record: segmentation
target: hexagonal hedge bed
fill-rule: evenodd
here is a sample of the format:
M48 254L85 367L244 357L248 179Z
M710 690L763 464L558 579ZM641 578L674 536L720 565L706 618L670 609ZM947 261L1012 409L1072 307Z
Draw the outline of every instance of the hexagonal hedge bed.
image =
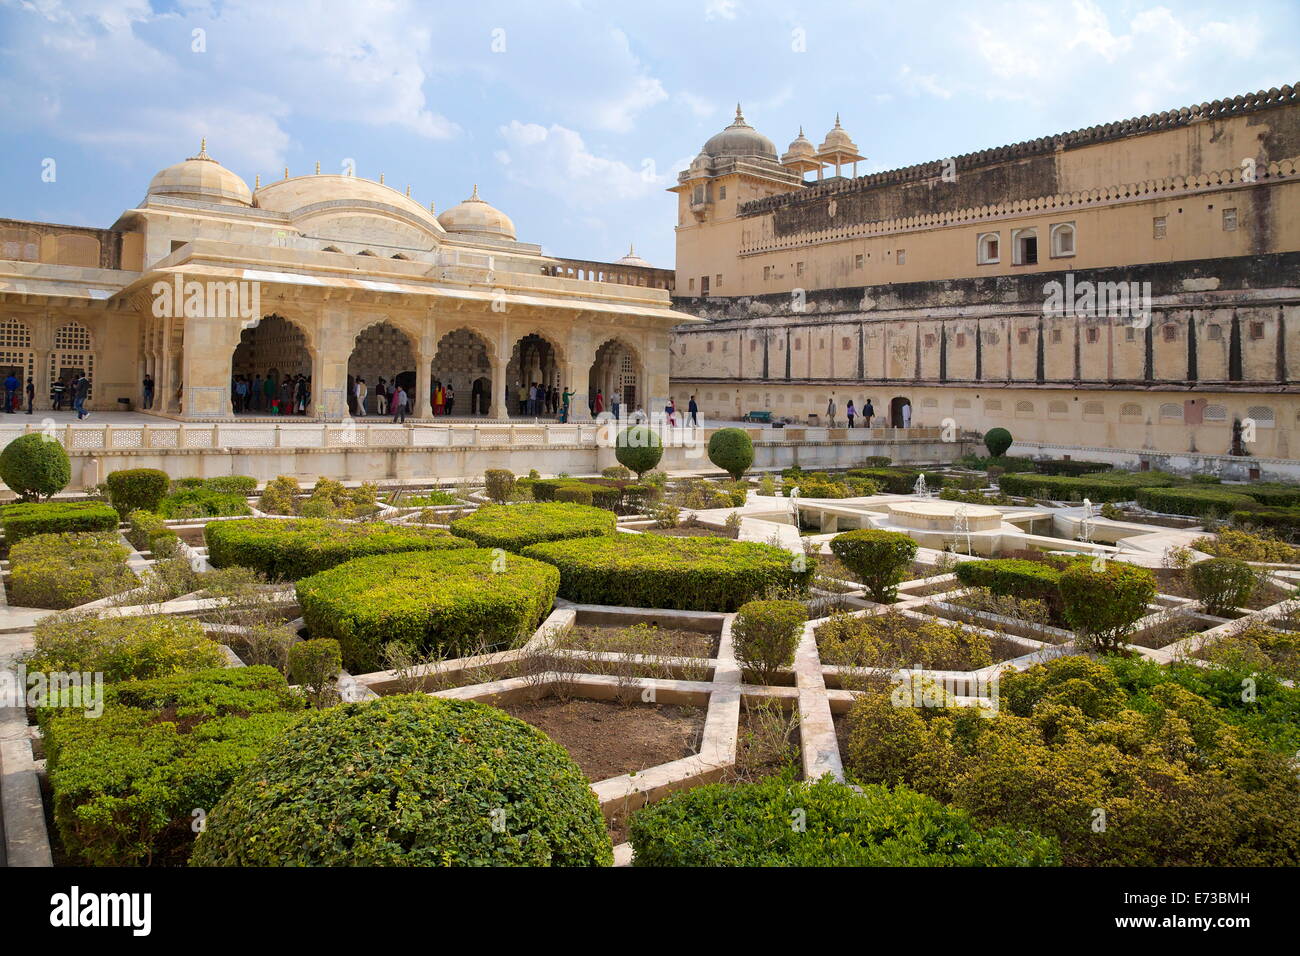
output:
M22 538L40 534L100 531L115 531L121 519L116 510L104 502L91 502L48 501L39 503L26 502L7 505L0 509L0 522L3 526L6 539L11 545Z
M244 566L260 571L273 580L296 580L328 569L357 557L406 552L472 548L472 542L454 537L442 529L400 526L381 523L350 523L325 519L249 519L209 523L205 530L210 562L216 567Z
M355 674L382 668L384 643L400 641L420 652L438 651L454 655L475 649L482 640L492 645L516 646L529 638L553 606L560 577L555 568L541 562L483 549L450 550L382 555L356 559L297 582L297 597L311 636L339 640L345 666Z
M485 505L473 513L452 522L451 528L454 535L467 539L484 548L499 548L516 552L529 545L550 541L614 534L616 527L616 518L612 512L604 509L576 504L555 502L512 505Z
M268 748L212 810L206 831L200 836L190 863L201 866L609 866L613 853L598 804L583 774L568 754L538 729L485 704L404 694L371 702L346 704L311 715Z
M807 590L813 573L811 565L796 571L794 554L772 545L708 537L676 537L621 533L610 536L544 543L527 547L522 553L560 568L560 595L578 603L687 610L732 611L774 588Z

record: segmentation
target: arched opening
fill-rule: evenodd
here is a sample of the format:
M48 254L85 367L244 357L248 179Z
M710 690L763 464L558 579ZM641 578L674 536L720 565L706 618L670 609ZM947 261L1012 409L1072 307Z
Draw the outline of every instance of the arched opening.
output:
M492 398L492 371L487 344L480 336L465 327L443 335L438 343L430 369L431 406L435 415L485 416L491 414ZM440 387L443 393L441 406L437 400ZM450 388L451 404L449 408L446 397Z
M899 428L909 427L911 423L911 404L909 398L902 396L892 398L890 405L890 427Z
M54 345L49 358L49 380L52 386L55 381L62 381L66 388L65 395L72 396L72 384L84 373L91 386L87 398L93 398L95 379L95 359L93 339L89 330L77 322L69 322L56 330L54 334Z
M640 357L632 347L618 339L609 339L597 349L588 380L588 400L594 415L604 410L625 418L639 409L651 415L652 410L644 408L644 373Z
M359 333L348 362L347 387L347 404L350 415L361 416L377 413L380 406L379 398L381 385L387 390L399 385L407 392L410 412L420 407L414 395L416 380L416 358L408 335L389 321L381 321L366 328ZM364 395L360 406L357 401L359 384L364 384Z
M34 382L35 366L35 354L32 349L31 332L27 324L15 319L0 320L0 378L7 380L11 375L19 383L12 396L6 395L7 403L12 397L12 404L6 407L5 411L16 411L25 403L25 388L28 382ZM41 396L42 406L45 399Z
M548 417L554 413L555 404L553 399L562 389L560 355L555 345L541 335L530 333L516 342L506 369L506 381L511 392L507 397L507 404L510 414L531 417Z
M312 363L304 332L290 321L276 314L265 316L256 326L242 331L231 361L231 395L232 409L235 414L269 415L306 414L310 407Z

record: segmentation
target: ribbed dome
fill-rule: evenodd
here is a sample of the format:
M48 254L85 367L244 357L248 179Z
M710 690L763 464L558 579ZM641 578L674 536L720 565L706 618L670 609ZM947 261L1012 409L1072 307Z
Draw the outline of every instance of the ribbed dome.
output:
M798 160L815 160L816 154L816 149L813 143L807 139L801 125L798 136L790 144L788 150L780 159L783 164Z
M634 246L630 243L628 253L616 261L616 264L626 265L650 268L653 268L647 261L635 254Z
M153 177L147 190L147 196L160 196L177 197L202 201L248 206L252 205L252 194L242 179L206 154L206 140L197 155L162 170Z
M725 156L746 157L758 157L776 161L778 157L774 144L767 138L750 126L745 120L738 103L735 120L726 129L710 138L703 147L703 152L714 158Z
M443 212L438 218L439 223L450 233L496 236L516 240L516 227L509 217L480 198L475 184L471 197Z
M826 136L818 151L822 153L837 151L857 153L858 148L849 135L841 126L839 114L837 114L834 128Z

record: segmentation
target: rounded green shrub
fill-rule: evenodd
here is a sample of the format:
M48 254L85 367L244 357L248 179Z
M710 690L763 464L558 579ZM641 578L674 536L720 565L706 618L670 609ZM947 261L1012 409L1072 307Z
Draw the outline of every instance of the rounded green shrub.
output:
M240 566L257 570L272 580L295 580L327 569L357 557L388 553L469 548L473 546L471 542L453 536L441 529L373 523L351 523L321 519L281 519L266 518L211 522L204 528L210 562L217 568Z
M557 488L554 495L554 501L559 502L591 506L593 498L592 488L580 485Z
M311 637L338 639L346 668L355 674L377 670L382 666L384 644L396 641L419 653L436 652L453 656L482 644L516 646L529 639L553 606L560 575L548 564L500 551L469 548L361 557L296 582L298 600Z
M1042 601L1052 612L1054 619L1060 619L1062 605L1058 586L1061 570L1065 562L1053 560L1037 561L1025 559L994 559L983 561L967 561L959 563L953 571L963 586L986 588L998 595L1021 599Z
M219 493L239 495L246 498L255 492L259 481L254 476L236 475L216 476L204 479L202 486Z
M1065 620L1088 645L1101 650L1117 650L1140 618L1144 616L1156 593L1155 574L1149 569L1114 561L1106 562L1104 570L1095 570L1090 562L1080 561L1062 571L1058 580Z
M764 867L963 866L1042 866L1059 864L1059 850L1054 840L1011 828L980 829L966 813L904 787L867 786L859 790L827 777L809 785L777 776L757 783L714 784L674 793L633 813L629 821L635 866Z
M1221 615L1246 605L1259 582L1255 572L1247 562L1231 558L1213 558L1193 565L1188 569L1188 576L1193 590L1206 612L1213 615Z
M713 433L709 441L707 451L710 462L730 475L732 479L739 480L753 463L754 457L754 445L748 433L738 428L723 428Z
M832 552L865 586L875 601L885 603L894 600L899 585L918 551L917 543L907 534L876 529L863 529L845 532L833 538L830 543Z
M487 469L484 474L486 495L493 501L499 503L504 503L509 500L516 484L516 478L512 471L505 469Z
M613 534L616 529L616 517L612 512L587 505L558 502L547 503L526 503L514 505L488 505L451 523L451 533L484 548L500 548L516 553L527 546L543 542Z
M1013 443L1013 436L1006 428L996 427L987 431L984 436L984 443L991 456L995 458L1003 456Z
M814 569L785 550L771 545L710 537L682 537L620 533L612 535L543 543L523 549L523 555L557 566L560 573L560 595L577 603L688 610L732 611L776 588L807 591Z
M646 425L634 425L620 431L616 437L615 456L619 463L635 472L639 478L647 472L655 468L662 458L663 450L661 438L653 429Z
M158 469L139 468L114 471L107 476L106 483L110 502L123 519L136 510L158 511L159 504L169 490L171 481L166 473Z
M14 606L65 609L120 593L140 583L126 563L129 552L116 533L95 532L33 535L11 546L9 558L8 602Z
M123 618L88 618L81 616L52 615L38 623L33 634L34 648L25 663L28 671L55 672L102 673L106 683L162 677L175 673L226 666L226 658L218 644L206 636L202 626L196 619L172 615L163 615Z
M41 433L30 433L18 437L9 442L0 453L0 478L9 489L26 501L39 501L63 490L71 480L71 468L69 456L60 442Z
M11 545L21 539L35 535L72 532L115 531L120 523L120 517L114 508L102 502L47 501L43 502L22 502L0 507L0 522L3 526L6 538Z
M244 494L228 492L220 492L205 486L199 488L177 491L163 498L159 505L159 512L165 519L191 519L213 517L228 517L248 515L252 512Z
M135 510L128 515L129 529L125 536L138 551L150 551L155 559L164 559L175 555L179 547L179 537L167 527L162 516L149 511Z
M566 752L537 729L485 704L405 694L365 703L348 703L309 716L269 747L214 807L190 861L196 866L611 866L612 848L598 804L583 774Z
M807 617L807 609L801 602L786 600L759 600L749 602L740 607L732 624L732 635L736 659L741 664L747 680L764 684L772 682L780 671L791 666Z

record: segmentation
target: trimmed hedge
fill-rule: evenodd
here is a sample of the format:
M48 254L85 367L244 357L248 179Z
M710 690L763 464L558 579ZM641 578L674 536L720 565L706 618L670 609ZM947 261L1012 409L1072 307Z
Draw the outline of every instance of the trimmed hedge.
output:
M1054 476L1018 473L1005 473L999 477L999 488L1004 494L1059 500L1081 500L1086 497L1095 502L1129 501L1137 498L1139 489L1173 485L1177 479L1159 472L1137 473L1108 472L1084 477Z
M782 669L791 666L809 612L802 602L787 600L758 600L746 603L739 609L733 622L732 633L736 659L749 679L751 674L756 683L770 684Z
M1253 503L1253 498L1229 490L1229 486L1211 486L1189 485L1173 488L1141 488L1137 490L1137 501L1143 507L1160 513L1205 517L1222 517Z
M129 528L125 536L138 551L150 551L154 558L165 558L174 556L178 548L180 537L167 528L161 516L150 511L138 510L130 513L128 517Z
M936 473L897 467L873 468L850 469L845 476L871 479L886 492L893 494L912 494L918 476L924 474L928 486L932 488L939 486L942 477Z
M1055 619L1060 620L1063 607L1058 586L1061 573L1060 562L1035 561L1024 559L993 559L982 561L968 561L957 564L954 571L959 582L966 587L985 587L995 594L1042 601L1050 608Z
M246 498L255 493L259 481L254 476L234 475L229 476L216 476L204 479L203 486L213 491L228 494L237 494Z
M827 777L808 785L777 776L754 784L714 784L676 792L631 814L629 829L635 866L848 867L875 866L1048 866L1060 864L1056 840L1008 827L981 830L966 813L904 787L866 786L860 791Z
M223 667L227 661L219 645L207 637L202 626L196 619L172 615L164 615L124 618L87 618L52 615L39 622L34 633L34 649L25 662L28 671L102 673L105 682L150 679L187 671Z
M381 555L356 559L296 582L297 597L311 637L338 639L346 667L355 674L378 670L383 664L383 645L395 641L406 645L418 654L434 652L452 655L475 649L479 642L516 647L529 638L552 608L560 578L555 569L538 561L479 548Z
M114 508L102 502L81 502L49 501L40 503L27 502L7 505L0 509L0 522L3 526L6 539L11 545L24 538L35 535L74 532L115 531L120 523L120 517Z
M1233 525L1266 528L1277 532L1291 540L1296 540L1300 535L1300 508L1279 509L1259 507L1254 509L1233 511L1231 515Z
M442 529L392 525L383 523L349 523L324 519L273 519L267 518L214 522L206 525L205 534L211 563L218 568L241 566L257 570L272 580L294 580L326 570L351 559L370 555L473 547L472 542L454 537Z
M590 493L590 505L612 511L617 509L624 494L620 485L628 483L599 483L595 481L567 478L543 479L532 482L531 487L534 499L538 502L549 502L556 501L558 492L565 489L578 489L581 494Z
M561 596L578 603L687 610L732 611L772 589L808 590L814 569L781 548L766 544L709 537L681 537L620 533L615 535L544 543L524 548L524 555L559 567Z
M518 553L525 547L542 542L614 534L617 522L613 513L604 509L569 503L525 503L516 505L488 505L451 523L451 533L484 548L499 548Z
M1151 569L1114 561L1106 562L1103 570L1097 570L1088 562L1078 562L1062 571L1058 583L1065 619L1083 640L1099 650L1117 650L1147 611L1157 592L1155 573Z
M1259 583L1255 572L1247 562L1232 558L1212 558L1192 565L1187 572L1193 590L1206 612L1213 615L1223 615L1247 604Z
M55 823L66 851L75 859L92 865L119 866L184 863L193 843L193 810L213 808L229 786L265 747L299 717L303 703L277 670L263 666L195 671L146 681L126 681L106 686L103 715L89 720L78 710L49 707L37 711L45 742Z
M130 551L120 542L117 533L97 532L33 535L14 544L9 555L8 603L15 606L65 609L119 593L139 584L139 580L125 563Z
M177 491L163 498L159 506L159 511L165 519L178 519L242 516L252 514L244 493L224 492L205 487Z
M19 436L8 443L0 453L0 478L9 489L26 501L39 501L63 490L71 480L71 468L69 456L60 442L41 433L31 433Z
M123 519L136 510L158 511L160 501L169 491L171 480L165 472L157 469L139 468L114 471L107 476L106 485L110 502Z
M1057 460L1053 459L1034 462L1036 471L1041 474L1056 476L1071 476L1075 477L1113 470L1113 463L1081 460Z
M918 544L905 533L875 529L862 529L845 532L831 539L830 545L832 553L863 583L875 601L885 603L895 599L897 587L918 551Z
M214 808L190 861L196 866L611 866L612 849L600 808L586 778L567 752L537 729L485 704L404 694L366 703L348 703L307 717L267 749Z

